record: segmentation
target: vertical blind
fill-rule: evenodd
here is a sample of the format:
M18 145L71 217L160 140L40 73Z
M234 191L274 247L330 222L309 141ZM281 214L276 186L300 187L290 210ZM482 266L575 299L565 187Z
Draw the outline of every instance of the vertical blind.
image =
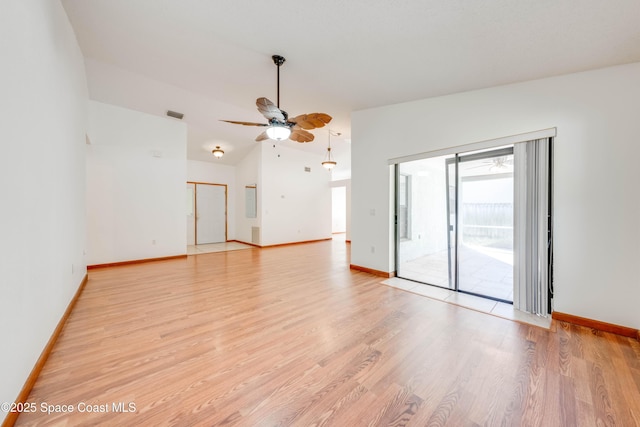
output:
M549 264L551 243L550 204L550 177L551 169L550 160L551 138L543 138L514 144L514 190L515 194L514 209L514 308L545 317L550 313L549 300L550 275Z

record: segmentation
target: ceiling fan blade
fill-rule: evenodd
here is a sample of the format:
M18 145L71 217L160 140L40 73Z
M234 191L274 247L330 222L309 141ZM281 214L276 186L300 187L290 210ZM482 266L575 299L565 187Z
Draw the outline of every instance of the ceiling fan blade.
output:
M234 124L238 124L248 126L268 126L268 124L251 122L238 121L222 120L221 121Z
M314 140L314 135L302 129L293 129L290 136L289 135L289 139L296 142L305 143L310 142Z
M329 123L333 118L327 114L323 113L311 113L297 116L289 120L290 122L294 123L298 126L303 129L308 129L308 130L322 127Z
M256 100L256 104L259 111L266 118L270 120L275 119L281 122L285 122L285 116L281 110L267 98L261 97Z
M263 132L259 135L258 136L255 140L257 142L258 142L269 139L268 135L267 135L266 131L264 132Z

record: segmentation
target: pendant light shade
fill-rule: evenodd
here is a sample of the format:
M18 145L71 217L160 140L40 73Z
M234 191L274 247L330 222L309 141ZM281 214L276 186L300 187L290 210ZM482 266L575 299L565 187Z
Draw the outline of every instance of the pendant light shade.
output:
M212 154L217 158L219 159L220 158L224 155L224 151L222 150L220 146L216 146L216 147L213 151L212 149Z
M322 162L323 167L324 167L329 170L330 170L334 167L335 167L337 163L335 161L331 160L327 160Z
M269 138L273 140L277 140L280 141L289 138L291 131L289 127L285 126L276 125L272 125L266 129L266 133Z
M331 139L332 131L328 129L328 144L327 153L325 157L325 159L322 163L322 166L328 170L330 170L334 168L337 164L337 162L332 158L330 141ZM337 133L334 135L339 136L340 134L341 133Z

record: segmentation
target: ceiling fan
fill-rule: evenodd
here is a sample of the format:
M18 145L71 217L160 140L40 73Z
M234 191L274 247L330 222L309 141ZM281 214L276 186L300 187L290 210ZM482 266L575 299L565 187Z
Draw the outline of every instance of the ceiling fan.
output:
M508 172L513 164L513 155L509 155L505 156L494 157L489 159L483 160L480 164L466 168L469 170L480 168L484 168L488 170L488 172Z
M252 126L267 127L267 129L256 138L256 142L268 139L281 140L290 139L297 142L304 143L314 141L314 135L307 130L323 127L331 121L332 117L324 113L317 113L303 114L290 119L286 111L280 109L280 96L279 92L280 86L280 66L285 62L285 58L279 55L272 55L273 63L277 66L277 105L265 97L257 98L256 103L258 109L268 121L268 123L260 123L239 121L221 120L228 123Z

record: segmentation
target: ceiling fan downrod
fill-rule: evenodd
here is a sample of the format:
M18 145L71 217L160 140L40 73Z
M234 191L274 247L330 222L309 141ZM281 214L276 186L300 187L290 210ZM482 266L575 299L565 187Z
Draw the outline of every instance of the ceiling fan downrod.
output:
M279 55L273 55L272 58L274 63L277 67L277 107L280 108L280 66L285 62L285 58Z

